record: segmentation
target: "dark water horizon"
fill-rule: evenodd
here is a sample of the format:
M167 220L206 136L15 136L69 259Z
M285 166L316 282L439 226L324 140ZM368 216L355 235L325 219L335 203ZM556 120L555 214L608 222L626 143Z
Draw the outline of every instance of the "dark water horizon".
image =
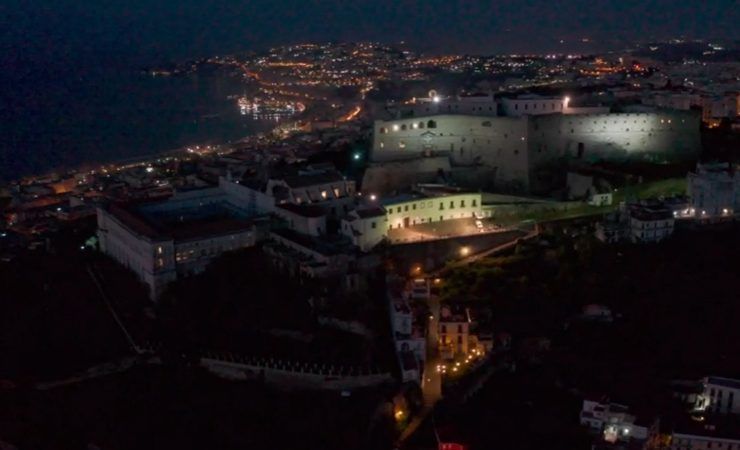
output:
M39 61L17 61L13 64L5 64L0 86L0 180L8 181L25 176L77 168L81 166L118 161L154 155L191 145L224 143L273 128L275 122L257 121L240 113L235 99L228 97L249 92L249 87L242 80L223 72L193 74L168 77L153 77L142 71L149 61L108 60L76 61L51 58Z

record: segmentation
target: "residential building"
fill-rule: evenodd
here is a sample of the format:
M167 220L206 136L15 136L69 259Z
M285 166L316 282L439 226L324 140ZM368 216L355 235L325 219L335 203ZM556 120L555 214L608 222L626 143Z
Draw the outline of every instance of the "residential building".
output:
M628 406L601 400L589 399L584 399L582 409L580 415L580 421L581 425L589 427L590 430L601 435L604 441L612 443L620 442L627 442L633 440L647 440L652 425L644 423L640 423L635 415L630 414Z
M629 220L629 239L633 242L647 243L650 242L659 242L667 238L673 234L675 218L672 212L668 209L661 206L657 207L638 205L630 205L628 210Z
M440 311L440 317L438 321L438 334L440 355L443 359L452 360L458 355L467 355L469 351L470 331L470 325L471 321L467 310L453 312L449 306L443 306Z
M687 179L689 199L689 206L688 215L702 221L714 221L731 219L740 209L740 174L734 167L727 163L717 164L698 164L695 172L688 174Z
M155 300L164 290L167 284L182 276L202 272L212 260L225 252L253 246L262 237L253 211L241 209L220 187L177 192L169 199L161 201L133 203L115 203L97 208L98 236L101 250L134 272L149 287L150 297Z
M740 414L740 380L714 376L707 376L702 381L703 392L697 396L694 408L697 411L705 411L709 413L720 414Z

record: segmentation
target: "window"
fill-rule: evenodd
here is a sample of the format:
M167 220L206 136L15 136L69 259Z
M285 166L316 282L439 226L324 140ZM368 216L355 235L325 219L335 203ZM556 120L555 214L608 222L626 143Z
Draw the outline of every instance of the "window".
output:
M443 202L440 202L439 205L439 210L444 210L444 206Z
M157 248L157 254L161 255L162 253L163 255L163 247L159 246Z
M424 122L419 122L418 124L418 128L422 129L426 127L425 126Z
M416 210L417 209L417 205L415 204L412 205L412 210Z
M405 142L403 141L399 141L399 147L400 149L404 149L406 146Z
M460 203L460 207L463 207L464 209L465 205L465 200L461 200Z
M404 211L408 211L409 209L408 205L405 205L404 207Z
M401 207L399 207L401 206L397 207L397 213L400 213L401 211Z
M383 127L380 128L380 133L382 134L386 134L388 132L387 128Z
M463 327L460 323L458 326L458 333L463 333Z
M437 126L436 122L433 120L429 120L427 123L427 128L436 128Z
M519 105L517 104L515 104L515 110L518 110L519 109Z
M441 333L445 334L447 332L446 329L446 325L441 325Z
M450 209L454 209L454 201L450 201L450 206L449 204Z
M475 207L477 206L477 201L478 200L474 199L472 201L472 206Z
M321 190L321 197L324 199L328 198L327 197L327 191L323 190L322 192Z
M381 149L384 148L384 143L383 142L379 142L381 143L379 144Z
M491 121L485 121L483 122L482 122L481 126L486 127L491 127L492 125Z
M401 126L401 130L405 130L403 131L407 130L407 126L404 124L402 125Z
M372 222L371 223L371 228L374 229L376 228L376 222L374 221Z

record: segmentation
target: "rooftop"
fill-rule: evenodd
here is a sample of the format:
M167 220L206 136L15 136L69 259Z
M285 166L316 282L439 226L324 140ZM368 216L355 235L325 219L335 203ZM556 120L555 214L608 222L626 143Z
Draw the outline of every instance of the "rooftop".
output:
M720 386L729 388L734 389L740 389L740 380L728 378L713 376L708 376L707 379L706 384Z
M202 237L223 235L251 229L253 225L253 221L247 217L244 212L233 207L222 203L209 204L195 208L185 208L169 211L149 209L165 202L148 203L118 203L110 205L106 210L133 232L151 239L159 239L189 240ZM142 210L146 206L148 211Z
M279 208L283 209L292 213L300 216L312 218L319 217L326 215L326 211L322 208L318 206L312 205L298 205L290 203L287 203L276 206Z

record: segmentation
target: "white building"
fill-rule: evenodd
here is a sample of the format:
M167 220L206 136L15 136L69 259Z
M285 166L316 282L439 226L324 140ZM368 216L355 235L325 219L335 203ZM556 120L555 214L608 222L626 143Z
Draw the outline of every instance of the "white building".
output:
M352 209L353 204L356 193L355 182L347 179L340 173L332 168L309 168L300 170L297 174L272 178L266 183L265 193L274 198L276 204L289 203L298 205L307 204L323 207L329 215L342 216Z
M627 205L620 205L620 211L606 215L603 221L595 223L595 237L604 243L615 243L623 241L629 241L635 243L654 243L662 241L673 234L676 216L672 210L661 204L652 205L646 204L631 204Z
M470 114L494 116L498 114L498 108L499 104L492 94L480 94L462 95L451 97L444 97L434 91L430 91L429 96L424 98L415 98L408 102L396 105L389 106L388 109L397 118L418 116L420 117L439 114Z
M715 430L707 430L704 432L674 432L671 434L670 447L667 447L671 450L711 450L715 449L728 450L740 450L740 437L721 437L712 432Z
M689 199L689 208L688 215L700 220L713 221L732 218L740 208L740 174L726 163L721 164L698 164L696 172L688 174L687 180Z
M374 207L361 207L351 212L342 220L341 227L341 232L352 240L353 244L358 247L363 251L369 251L385 239L387 235L388 225L388 220L386 216L386 210L381 207L378 206Z
M440 309L440 316L438 320L438 344L441 358L448 360L454 359L456 355L468 355L470 348L470 327L471 321L467 310L459 312L453 312L449 307L445 306Z
M505 115L511 117L517 117L525 115L538 115L560 113L566 113L570 100L568 97L545 97L537 95L524 95L512 98L504 97L501 101Z
M385 198L379 200L385 209L387 220L387 229L407 228L414 225L458 219L478 217L482 215L482 199L480 193L461 192L453 190L424 190L408 194Z
M697 398L694 409L697 411L704 411L717 414L740 414L740 380L713 376L709 376L702 379L703 392Z
M633 439L642 440L647 440L650 430L649 426L637 424L637 419L635 415L630 414L627 406L614 403L608 403L588 399L584 399L582 409L580 415L580 421L581 425L589 427L593 432L601 434L605 442L615 443L619 441L626 442Z
M156 299L163 291L168 283L182 276L201 272L215 258L225 252L255 245L258 239L258 231L251 211L242 209L232 201L231 197L218 187L177 193L169 200L137 204L113 204L97 209L98 235L101 250L134 272L149 287L151 299Z
M659 242L667 238L673 234L675 219L673 213L666 208L659 207L655 208L639 205L631 205L628 209L629 221L629 239L633 242L645 243L654 242Z
M409 291L397 285L392 285L388 292L390 319L395 347L403 382L413 381L418 383L421 379L426 358L426 340L421 330L414 322L413 310L409 306L407 299L410 295Z

